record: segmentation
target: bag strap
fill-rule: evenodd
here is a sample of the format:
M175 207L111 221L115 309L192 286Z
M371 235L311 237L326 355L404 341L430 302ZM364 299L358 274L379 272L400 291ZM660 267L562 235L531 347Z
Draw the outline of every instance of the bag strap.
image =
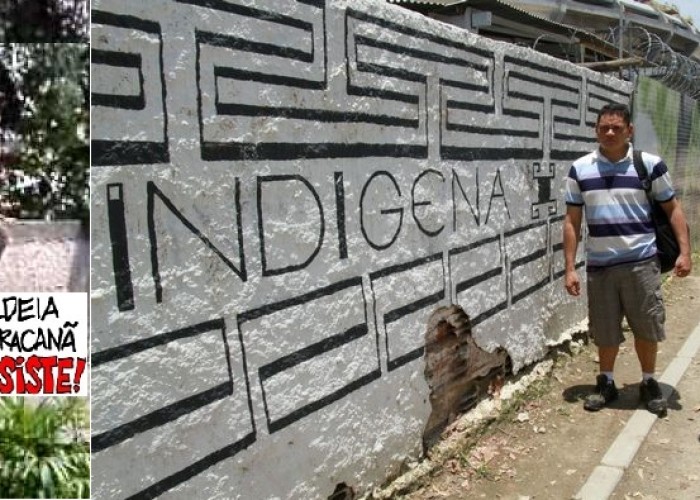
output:
M642 157L642 152L639 150L633 150L633 163L643 187L647 194L650 195L651 187L651 183L648 177L648 172L643 162Z
M642 160L642 150L633 150L633 163L646 194L651 207L650 211L651 219L655 224L658 224L658 215L654 207L654 200L651 191L651 182L649 179L648 172Z

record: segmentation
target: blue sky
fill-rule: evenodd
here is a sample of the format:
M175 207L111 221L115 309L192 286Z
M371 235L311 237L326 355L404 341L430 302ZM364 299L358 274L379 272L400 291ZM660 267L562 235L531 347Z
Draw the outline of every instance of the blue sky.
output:
M669 0L665 3L674 4L679 8L681 15L686 16L692 16L694 24L700 30L700 0Z

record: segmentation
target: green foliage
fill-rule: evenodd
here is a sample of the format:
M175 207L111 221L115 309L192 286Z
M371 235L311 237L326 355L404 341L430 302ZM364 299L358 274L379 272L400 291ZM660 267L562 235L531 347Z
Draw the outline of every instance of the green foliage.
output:
M0 29L0 36L4 36L4 40L10 40L18 42L54 41L65 42L75 42L86 41L88 36L88 0L6 0L0 3L0 16L4 24Z
M89 428L87 403L83 398L60 398L46 399L39 403L31 403L20 397L0 397L0 498L90 498L90 458L89 445L80 435Z
M16 167L28 175L50 179L56 186L58 190L54 200L57 216L64 218L77 218L87 222L89 218L89 109L89 48L87 44L31 44L11 47L14 59L23 63L14 69L18 82L19 96L22 106L16 131L18 138ZM34 201L29 194L18 202L28 209ZM23 192L15 196L24 196Z

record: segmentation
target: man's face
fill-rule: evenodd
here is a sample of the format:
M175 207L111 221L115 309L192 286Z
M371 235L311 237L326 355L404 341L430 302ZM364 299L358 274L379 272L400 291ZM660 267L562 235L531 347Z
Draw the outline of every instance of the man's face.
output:
M618 114L605 114L601 116L596 128L596 133L598 141L601 147L602 151L615 152L626 152L629 141L632 135L633 129L631 124L626 124L622 115Z

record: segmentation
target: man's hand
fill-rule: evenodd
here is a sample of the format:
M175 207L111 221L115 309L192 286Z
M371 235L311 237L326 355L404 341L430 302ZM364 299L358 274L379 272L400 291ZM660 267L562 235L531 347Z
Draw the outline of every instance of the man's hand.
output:
M675 263L674 270L674 275L678 277L685 277L689 275L692 269L692 261L690 257L684 254L680 254Z
M690 240L688 226L686 216L678 199L674 197L670 201L659 203L666 214L672 227L680 249L680 254L675 263L674 270L674 275L678 277L685 277L691 272L692 266Z
M579 296L581 291L581 285L579 277L577 271L568 271L565 276L565 286L566 290L570 295L575 296Z

